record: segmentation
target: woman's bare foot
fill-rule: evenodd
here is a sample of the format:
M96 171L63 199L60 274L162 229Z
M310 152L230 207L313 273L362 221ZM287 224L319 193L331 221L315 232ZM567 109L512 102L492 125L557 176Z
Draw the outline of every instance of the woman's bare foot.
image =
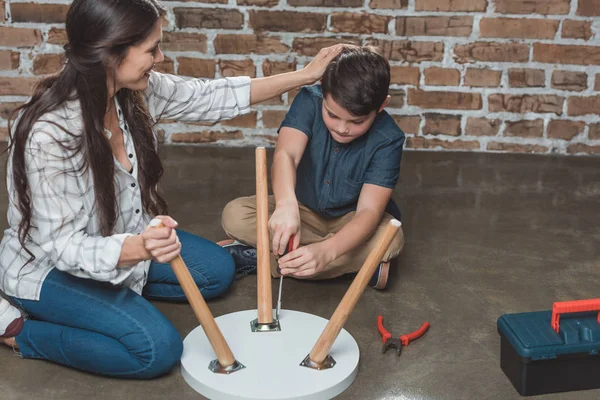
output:
M20 311L9 303L6 299L0 297L0 340L5 344L15 349L18 348L15 337L21 331L24 321L24 319Z
M3 338L1 339L4 344L16 350L19 348L15 338L13 337L9 338Z

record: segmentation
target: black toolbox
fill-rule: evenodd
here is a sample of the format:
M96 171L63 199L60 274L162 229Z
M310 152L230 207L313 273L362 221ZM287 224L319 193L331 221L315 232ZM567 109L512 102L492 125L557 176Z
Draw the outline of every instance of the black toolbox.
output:
M544 311L509 314L505 314L498 319L497 326L501 339L501 368L518 392L524 396L578 390L600 388L600 306L600 299L553 303L553 311Z

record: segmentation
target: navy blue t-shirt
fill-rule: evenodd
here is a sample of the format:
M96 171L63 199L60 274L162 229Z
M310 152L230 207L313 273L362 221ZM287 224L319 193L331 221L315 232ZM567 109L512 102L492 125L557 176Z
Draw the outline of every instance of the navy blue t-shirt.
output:
M298 200L324 218L335 218L356 210L359 197L363 184L367 183L393 189L398 181L405 135L387 112L383 111L378 114L369 130L362 136L345 145L335 141L329 132L323 120L322 111L322 93L320 85L303 87L296 97L280 127L290 127L301 131L307 135L308 143L297 169L295 192ZM399 221L401 217L400 210L391 199L386 211Z

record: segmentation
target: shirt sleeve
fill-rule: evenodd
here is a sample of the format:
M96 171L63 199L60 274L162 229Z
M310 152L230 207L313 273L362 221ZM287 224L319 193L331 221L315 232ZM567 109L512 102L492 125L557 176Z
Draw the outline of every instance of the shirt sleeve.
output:
M288 127L296 129L306 134L310 138L312 135L312 129L317 113L316 109L317 105L309 91L306 87L303 87L295 97L289 110L280 126L279 130L284 127Z
M405 140L404 134L394 139L380 145L376 151L365 173L365 178L364 183L367 183L393 189L398 181L400 171L400 167L403 151L403 147Z
M83 190L78 183L77 175L84 172L74 170L72 152L59 144L51 134L36 129L31 135L25 154L25 160L30 193L32 213L31 224L36 228L31 237L49 257L57 269L79 276L85 276L95 280L120 284L134 271L135 267L117 268L123 243L128 234L116 234L108 237L92 236L84 232L90 218L84 208L84 200Z
M185 78L151 71L149 85L145 93L149 112L154 119L174 119L182 121L199 121L213 122L225 119L230 119L250 111L250 91L251 81L250 77L235 77L210 80L197 78Z

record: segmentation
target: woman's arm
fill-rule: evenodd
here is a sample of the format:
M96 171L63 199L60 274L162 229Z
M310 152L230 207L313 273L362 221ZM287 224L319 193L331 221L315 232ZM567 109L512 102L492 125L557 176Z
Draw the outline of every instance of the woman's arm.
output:
M183 121L198 121L213 122L225 119L230 119L250 111L250 105L261 102L303 85L311 84L320 79L329 63L342 49L344 45L335 45L321 50L309 64L301 70L262 78L235 77L210 80L204 79L191 79L155 72L151 72L149 84L145 94L149 112L155 120L164 119L173 119Z

